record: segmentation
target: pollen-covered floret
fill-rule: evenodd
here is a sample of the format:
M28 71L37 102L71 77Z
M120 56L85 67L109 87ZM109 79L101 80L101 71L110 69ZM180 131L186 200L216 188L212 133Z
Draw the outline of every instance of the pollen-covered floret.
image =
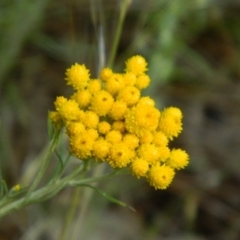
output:
M106 134L106 140L113 144L119 143L122 139L122 135L120 131L114 130L112 130Z
M83 123L81 122L71 121L73 122L69 122L66 126L67 134L70 136L75 136L79 135L83 132L85 131L85 127Z
M62 119L67 122L68 121L70 121L77 120L79 116L81 113L77 103L73 100L68 100L62 104L58 109L58 111Z
M120 131L118 132L124 133L126 129L125 128L125 123L122 121L116 121L112 123L112 129L115 130Z
M127 105L128 106L132 106L137 103L140 98L140 92L136 87L130 86L126 86L128 87L123 88L119 93L117 97L117 100L125 102Z
M151 131L145 130L147 131L144 131L141 135L140 137L139 135L139 139L141 144L146 143L152 143L153 139L153 135Z
M111 129L111 127L110 123L106 121L101 121L103 122L99 122L98 127L97 126L99 133L104 135L108 133Z
M108 160L107 160L112 167L115 168L122 168L127 166L131 161L134 156L134 152L128 148L128 147L125 143L121 142L113 144L110 150L110 152Z
M149 162L142 158L137 158L133 160L131 164L131 171L133 175L134 175L138 178L145 176L146 176L147 173L149 169Z
M141 75L142 74L146 71L147 71L147 64L146 60L141 56L138 55L134 56L130 58L126 61L126 72L132 72L137 75Z
M167 164L173 168L178 170L183 168L187 166L189 162L189 157L187 153L183 150L179 149L173 149L170 154L169 158L167 162Z
M92 98L90 109L96 113L100 116L104 116L108 113L111 108L112 104L113 104L114 100L111 94L104 90L100 90L102 91L97 92Z
M134 86L136 83L137 79L136 75L132 72L127 72L127 73L123 75L123 78L126 86Z
M137 135L137 136L141 136L146 130L151 131L155 131L158 125L160 115L160 111L154 107L152 106L141 104L142 105L137 105L128 110L125 117L126 129L131 133L133 133Z
M159 121L158 130L162 131L170 140L174 137L177 137L182 130L182 125L181 118L182 120L182 115L180 110L176 108L166 108L162 113Z
M88 133L89 132L85 131L80 134L75 136L72 136L70 139L70 147L69 149L70 153L78 158L83 160L86 159L92 155L91 150L92 152L93 145L95 141Z
M90 90L82 90L78 91L72 95L71 99L76 101L78 104L80 108L84 108L88 106L89 106L89 103L90 105L92 95L91 94L89 91Z
M169 147L165 146L160 147L158 148L159 150L159 160L160 162L164 162L168 159L170 155L170 151Z
M167 137L163 132L159 131L155 131L153 135L153 143L157 146L159 147L163 146L167 146L169 141Z
M119 91L125 87L125 83L122 75L120 74L112 74L112 76L110 78L106 80L105 87L106 91L108 92L112 95L116 95Z
M63 122L60 114L58 113L60 112L54 111L50 111L49 114L49 118L52 123L54 126L55 127L58 129L59 129L63 126Z
M109 68L103 68L100 72L100 77L102 81L106 81L111 77L113 73L111 69Z
M142 89L144 89L148 87L150 83L150 77L148 75L144 74L143 74L139 76L138 75L135 85L136 87L141 90Z
M171 167L163 165L162 166L158 165L153 165L149 171L148 178L149 184L155 188L156 189L165 189L169 186L173 179L175 174L174 170Z
M148 96L146 97L141 97L139 100L137 105L139 106L142 105L146 105L154 107L155 105L155 101L151 98Z
M91 111L86 111L85 114L85 116L82 122L83 122L84 125L88 128L97 128L99 121L99 117L95 112Z
M108 114L113 120L117 120L124 119L124 117L127 111L127 106L126 102L120 101L115 101L112 105L110 110Z
M63 105L65 103L69 100L68 99L62 96L58 96L60 97L57 97L54 103L56 110L59 111L59 110Z
M89 77L89 70L84 66L86 65L80 65L76 63L72 66L66 71L66 78L67 84L72 86L75 90L83 90L87 85L90 78Z
M89 137L95 141L95 139L96 141L99 136L99 134L97 130L93 128L89 128L91 129L87 129L86 131Z
M88 86L87 85L88 91L92 94L93 94L101 90L102 86L101 88L101 84L100 80L96 79L91 79L93 80L89 81Z
M157 162L159 159L160 155L160 151L158 147L157 147L153 144L141 144L139 148L138 149L138 156L141 158L146 160L149 164L153 164Z
M125 134L123 138L123 142L131 149L134 149L138 147L139 145L139 138L134 134L127 133L129 134Z
M93 146L93 155L98 161L98 159L104 161L105 161L109 154L110 149L111 145L108 141L103 138L98 138L100 139L96 140Z

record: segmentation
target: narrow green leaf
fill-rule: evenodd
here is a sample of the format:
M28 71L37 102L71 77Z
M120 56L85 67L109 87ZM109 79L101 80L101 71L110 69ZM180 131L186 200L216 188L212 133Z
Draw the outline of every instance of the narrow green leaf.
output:
M114 198L102 191L98 188L88 184L79 184L82 186L88 187L94 190L107 199L112 202L124 207L128 207L131 210L135 212L136 210L132 207L125 203L115 198Z

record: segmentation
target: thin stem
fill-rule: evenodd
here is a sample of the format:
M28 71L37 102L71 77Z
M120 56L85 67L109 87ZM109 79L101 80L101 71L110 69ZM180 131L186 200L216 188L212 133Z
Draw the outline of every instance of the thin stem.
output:
M70 226L71 226L76 212L79 205L80 189L79 187L75 189L73 197L71 204L71 207L67 215L67 217L64 225L63 228L60 239L61 240L69 239L70 235L70 230L71 230ZM91 164L89 160L88 162L84 162L82 166L83 166L82 172L81 176L84 177L88 169L90 164Z
M50 198L55 195L62 189L66 186L68 185L69 181L73 180L77 176L82 172L80 171L84 171L83 165L81 165L69 175L64 178L60 180L57 180L33 192L32 192L26 196L23 196L23 197L19 199L9 203L9 202L0 208L0 217L4 216L13 211L14 210L18 210L23 208L24 207L34 203L44 201Z
M34 203L38 203L46 200L57 194L60 190L67 186L75 187L77 186L81 186L81 184L84 184L98 182L102 180L106 179L113 175L124 171L118 170L116 170L108 174L101 176L99 176L99 172L101 172L102 168L98 169L99 170L95 172L94 177L86 179L78 180L74 180L77 178L79 179L79 176L82 176L88 169L88 163L84 164L82 164L69 175L59 180L59 179L41 188L30 193L17 200L9 200L13 202L9 202L7 198L5 204L2 204L0 210L0 217L4 216L8 214L14 210L19 210L26 206L27 206ZM86 209L83 212L85 213Z
M81 203L81 207L79 210L78 216L75 222L75 226L73 227L72 234L69 239L75 239L74 236L79 236L79 234L83 229L81 228L85 225L83 224L85 217L86 219L87 212L89 208L90 200L91 200L93 195L93 191L90 190L85 188L83 192L82 193ZM102 174L105 165L103 164L101 165L100 165L94 170L93 175L92 173L93 178L98 176Z
M86 184L96 182L103 180L104 180L111 177L111 176L116 175L120 173L126 172L122 170L124 169L116 169L118 170L114 170L114 171L109 173L102 176L94 177L86 179L80 180L75 180L69 181L68 185L72 187L81 186L82 184Z
M33 183L30 187L25 199L26 202L28 198L33 191L34 191L41 180L47 168L50 161L52 155L56 146L60 132L61 131L58 131L53 138L47 150L46 156L42 164L41 168L36 177Z
M70 231L70 227L74 218L76 212L79 205L80 191L81 190L79 186L78 188L74 189L74 192L71 204L71 207L67 215L66 219L60 239L61 240L69 239L68 236Z
M108 62L107 66L111 68L115 59L117 51L117 48L119 44L121 32L122 32L123 25L124 21L128 6L130 2L129 0L123 0L121 3L120 10L120 14L115 35L112 47L110 53L109 60L108 58Z
M50 186L47 186L40 189L36 191L31 193L28 197L28 199L26 202L26 196L25 196L18 200L16 200L13 202L9 203L4 206L0 208L0 217L4 216L8 214L14 210L18 210L23 208L23 207L31 204L35 202L39 202L39 199L41 199L46 195L56 189L56 183L55 183Z

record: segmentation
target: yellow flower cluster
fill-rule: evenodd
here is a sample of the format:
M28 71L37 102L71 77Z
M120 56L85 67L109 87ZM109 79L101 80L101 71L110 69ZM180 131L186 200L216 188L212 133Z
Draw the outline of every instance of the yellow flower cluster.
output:
M165 109L161 112L156 108L154 100L149 97L141 97L141 90L147 87L150 82L150 77L145 73L147 69L147 63L142 56L137 55L132 57L126 61L126 68L124 73L114 73L111 69L107 68L102 69L99 79L90 79L89 70L83 65L76 64L67 69L66 74L66 78L67 84L73 87L74 92L70 99L61 96L56 98L55 105L55 111L50 112L50 119L56 128L65 127L69 140L69 150L71 154L83 160L93 158L97 161L107 162L113 168L123 168L127 167L131 170L132 174L138 178L145 177L151 186L157 189L164 189L168 187L174 177L176 170L182 169L188 164L189 156L184 150L178 149L170 149L168 146L169 141L178 136L182 129L182 113L177 107L170 107Z

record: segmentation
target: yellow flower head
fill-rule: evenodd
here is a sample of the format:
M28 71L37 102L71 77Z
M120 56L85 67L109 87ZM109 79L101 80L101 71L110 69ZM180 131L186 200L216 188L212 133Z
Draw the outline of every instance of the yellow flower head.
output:
M119 91L125 87L125 83L122 75L120 74L112 74L112 75L107 81L106 79L105 87L106 91L110 93L112 95L116 95Z
M131 161L134 155L134 152L130 150L126 144L122 142L117 143L113 144L110 150L110 152L108 160L107 160L111 166L111 167L116 168L122 168L127 166Z
M73 100L67 100L66 102L61 105L61 107L59 107L58 111L61 116L62 119L67 122L68 121L73 121L78 119L80 114L81 114L80 110L77 103Z
M103 68L100 73L100 77L102 81L106 81L111 77L113 73L111 69L109 68Z
M134 56L130 58L126 61L126 72L132 72L136 75L140 75L144 73L147 69L147 63L143 57L138 55L137 55L135 56Z
M159 189L165 189L169 186L173 179L175 174L174 170L171 167L163 165L161 166L157 165L153 165L149 171L148 178L149 184L155 188L156 190Z
M160 154L159 148L152 144L141 144L138 149L138 156L143 159L147 161L149 164L153 164L157 162L159 160Z
M154 131L153 138L153 143L157 146L161 147L162 146L166 146L168 145L168 141L169 141L167 137L164 133L160 131L156 131L155 133Z
M181 118L182 120L182 115L180 110L176 108L166 108L162 113L161 117L159 121L158 130L162 131L169 139L172 139L173 137L177 137L182 130L182 125Z
M67 84L72 86L75 90L83 90L87 85L90 78L89 77L89 71L90 70L86 69L85 65L80 65L76 63L74 64L76 65L72 65L68 70L67 68L66 74L66 78Z
M56 111L50 111L49 114L49 118L52 123L54 126L55 127L59 129L63 126L63 122L60 114Z
M134 133L138 136L144 135L143 134L146 130L151 131L155 131L158 125L160 114L159 110L154 107L149 105L145 105L141 104L133 107L127 111L125 119L126 128L130 133Z
M120 131L115 130L111 130L111 131L107 133L105 138L106 138L107 141L113 144L119 143L122 139L122 135Z
M88 91L92 94L93 94L101 90L101 84L100 80L96 79L93 79L89 81L88 87Z
M163 147L158 147L159 151L159 161L164 162L169 158L170 154L170 149L166 146L161 146Z
M145 159L139 158L137 158L133 160L131 164L131 170L132 174L138 178L146 176L147 173L149 169L149 164Z
M151 131L153 131L157 128L160 115L160 111L156 108L152 106L148 105L138 105L136 108L136 115L135 113L136 120L139 126Z
M111 145L109 142L102 138L100 138L94 143L93 148L93 156L102 161L105 161L109 154L110 149Z
M120 101L115 101L112 105L110 110L108 114L111 118L115 120L119 120L123 119L127 111L127 106L126 102Z
M173 149L171 152L171 153L167 162L168 165L173 168L178 170L184 168L188 165L189 161L189 157L187 153L183 150L179 149Z
M124 133L126 129L125 128L125 123L122 121L116 121L112 123L112 129L114 130L121 131L119 132Z
M139 146L139 139L135 134L131 134L127 133L129 134L125 134L123 138L123 142L131 149L133 150Z
M180 109L176 107L169 107L164 110L164 114L169 115L171 115L176 122L181 122L183 115L182 117L182 113Z
M147 96L148 97L141 97L138 102L138 106L143 105L148 105L154 107L155 105L155 101L151 98Z
M175 107L170 107L165 109L161 112L155 107L155 103L153 99L149 97L141 97L141 90L146 88L150 83L150 76L146 75L147 67L147 61L141 56L137 55L130 58L126 61L126 68L124 73L115 73L109 68L105 68L101 70L99 79L90 79L89 71L85 66L76 63L66 70L66 80L68 85L72 86L74 93L69 99L62 96L56 98L54 104L56 110L49 113L49 117L54 127L59 128L65 127L69 140L69 152L76 157L84 160L89 159L94 157L97 162L108 162L112 168L121 168L128 167L136 178L145 177L148 181L150 185L157 189L164 189L168 187L172 180L175 174L175 170L181 169L188 165L189 161L189 156L184 150L178 149L171 150L168 146L169 141L178 136L182 129L182 114L181 110Z
M111 108L114 101L113 97L107 91L103 90L102 90L98 92L92 97L91 106L90 105L91 110L98 114L100 116L104 116L108 113Z
M141 144L146 143L152 143L153 139L153 135L152 132L151 132L147 130L143 132L142 133L140 137L139 135L139 139Z
M85 114L84 121L83 119L83 124L88 128L97 128L99 121L99 117L95 112L91 111L86 111Z
M98 127L98 132L101 134L105 135L106 134L111 130L111 126L109 122L103 121L99 123L97 129Z
M99 137L98 131L96 129L92 128L88 129L87 128L86 132L91 139L92 137L93 142L94 141Z
M92 153L91 153L93 146L94 142L95 142L93 138L91 137L87 131L85 131L80 134L72 137L70 139L70 150L69 148L70 153L80 159L85 159L89 157L91 157Z
M103 122L99 122L98 127L97 126L99 133L104 135L108 133L111 129L111 125L106 121L101 121Z
M123 75L123 78L126 86L134 86L136 83L137 79L136 75L132 72L127 72L127 73Z
M81 90L79 91L78 91L72 95L71 99L76 101L81 109L82 108L88 107L91 101L91 96L92 98L91 92L90 94L89 90Z
M147 88L149 86L150 82L150 77L148 75L144 74L143 74L139 76L138 75L135 86L136 87L141 90Z
M73 122L69 122L66 126L66 128L68 136L80 135L81 133L85 131L85 125L84 127L83 123L79 122L71 121Z
M119 93L117 97L117 100L121 101L126 102L127 106L132 106L137 103L140 97L140 92L136 87L130 86L126 86L128 87L123 88Z
M58 96L60 97L57 97L54 103L56 110L59 111L59 110L63 105L64 104L68 101L68 99L62 96Z

